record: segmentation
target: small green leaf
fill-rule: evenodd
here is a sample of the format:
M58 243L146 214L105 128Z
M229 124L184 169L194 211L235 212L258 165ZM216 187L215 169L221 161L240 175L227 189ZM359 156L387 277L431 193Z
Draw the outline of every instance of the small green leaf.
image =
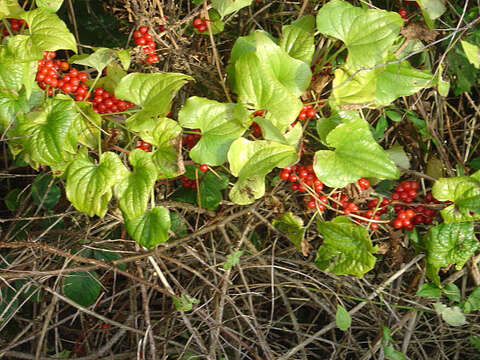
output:
M222 18L245 7L250 5L252 2L252 0L211 0L213 8L215 8L221 16Z
M64 286L63 288L65 296L79 304L86 307L92 305L96 300L100 294L101 290L101 286L99 282L97 273L94 270L89 272L73 272L64 278Z
M472 312L480 309L480 286L477 286L469 295L464 305L464 310L466 314L468 314Z
M100 87L106 90L111 93L114 93L117 86L120 82L127 74L127 72L123 70L121 66L115 63L110 63L106 68L107 75L99 79L95 84L95 89ZM95 80L93 79L87 81L87 85L93 86Z
M456 269L461 269L466 262L475 252L478 247L478 242L475 237L473 222L461 223L441 224L429 229L428 235L426 239L427 259L428 264L437 269L456 263Z
M30 96L28 96L24 86L19 92L15 91L0 91L0 132L3 133L4 129L13 126L18 112L24 113L28 113L35 107L44 102L43 93L39 88L35 86Z
M388 122L385 116L381 115L383 116L380 116L377 122L374 133L374 137L376 141L377 141L384 137L386 129L388 128Z
M159 118L151 133L148 129L139 132L143 140L153 144L156 148L152 155L152 159L157 168L159 177L162 178L172 178L177 176L180 174L179 163L183 159L179 159L178 148L179 136L181 132L181 128L176 121L168 118Z
M0 20L7 18L17 18L24 11L19 5L17 0L3 0L0 4Z
M282 133L278 128L274 126L272 122L262 117L255 117L254 120L261 128L263 137L264 139L291 146L297 148L300 140L303 134L303 129L301 123L297 122L293 127L289 127L285 133Z
M352 183L363 177L375 177L381 179L395 179L399 177L400 173L391 159L387 154L374 139L370 131L368 123L364 120L359 118L358 119L338 126L328 134L326 141L329 146L336 148L336 151L326 150L320 150L315 153L314 164L314 169L318 178L329 187L344 187L348 184Z
M107 262L111 262L115 260L121 259L121 256L116 252L112 250L108 249L103 249L105 250L93 250L93 255L95 259L100 260ZM126 264L122 263L124 264L120 264L116 265L116 267L122 270L126 270Z
M213 166L220 165L226 162L227 158L227 153L232 142L243 134L250 124L249 113L242 105L230 103L226 104L200 97L191 97L186 102L184 106L179 113L179 122L182 127L201 130L202 137L190 152L190 156L196 163L207 164Z
M236 204L248 204L263 196L265 192L265 177L273 168L278 167L282 168L292 164L297 160L298 156L295 149L290 146L268 141L250 141L244 138L239 138L233 142L228 153L228 159L231 171L233 175L238 177L238 181L230 191L230 197Z
M116 198L119 199L119 206L123 213L125 218L133 219L142 216L147 209L148 200L150 196L157 177L157 170L152 160L152 155L140 149L136 149L129 153L129 161L134 170L120 182L116 184L114 189Z
M115 90L115 94L118 98L129 101L143 108L129 119L126 124L129 129L135 131L142 127L142 123L150 121L158 116L162 117L167 115L170 110L172 100L176 93L185 83L193 78L187 75L176 73L152 73L148 74L132 73L123 77Z
M92 67L96 69L99 73L116 59L117 59L117 53L113 49L105 48L98 48L91 54L85 54L72 56L69 60L70 63L82 65Z
M298 19L291 24L282 27L282 36L279 45L287 54L294 58L304 62L310 66L315 49L313 31L314 33L315 19L311 14Z
M393 345L394 344L388 344L383 347L385 358L388 360L405 360L405 356L400 352L396 350L395 349Z
M240 258L244 252L242 251L237 251L235 252L226 256L226 261L223 265L223 267L225 270L229 270L234 267L238 262L239 264Z
M97 215L102 218L107 210L107 206L113 194L112 187L126 177L128 173L117 154L110 152L106 152L101 155L99 165L95 164L88 158L79 157L73 161L67 169L66 184L66 195L75 208L85 213L90 216Z
M173 297L172 299L174 304L177 311L189 311L193 309L193 304L198 304L201 302L200 301L194 298L193 298L186 294L183 294L179 297Z
M38 206L41 206L45 209L51 209L55 207L59 200L61 195L61 190L56 184L51 175L40 174L36 176L31 189L33 202Z
M452 326L458 326L465 325L467 322L465 316L461 310L458 306L448 307L441 303L434 303L433 305L436 311L442 318L446 323Z
M10 190L4 198L4 200L5 204L10 211L15 211L20 206L21 200L20 196L21 192L22 191L18 188L13 188L15 189Z
M183 237L187 235L187 227L183 217L181 217L175 212L170 212L171 227L171 231L174 233L177 238Z
M424 15L424 16L428 17L428 20L434 20L440 17L446 10L446 8L442 0L417 0L417 2L421 9Z
M337 304L336 318L336 322L337 326L340 330L345 331L349 329L351 325L352 320L350 315L348 311L343 307L341 305Z
M338 216L334 220L327 222L317 221L317 227L323 238L323 242L318 251L315 261L315 265L321 270L339 275L353 275L360 278L374 267L376 259L373 255L378 249L372 244L367 230L361 226L353 223L346 216Z
M278 229L286 234L291 242L295 245L298 251L302 252L302 243L304 236L306 230L304 226L303 221L299 216L295 215L291 212L287 212L282 214L279 219L274 219L271 224Z
M436 285L432 283L427 283L422 285L420 289L417 291L416 296L430 298L440 298L441 296L441 289Z
M474 346L477 352L480 353L480 338L479 336L471 335L469 338L470 343Z
M157 244L166 242L168 239L168 234L171 224L169 212L165 207L156 207L135 218L125 218L125 223L127 231L137 243L149 249L154 248Z
M92 149L98 148L99 135L101 127L102 121L102 117L95 111L94 111L92 102L86 101L76 101L75 103L79 110L79 117L78 121L74 122L75 131L77 132L78 142Z
M77 49L76 41L74 37L67 28L63 21L55 14L43 8L36 8L38 9L22 13L21 18L27 22L29 31L31 35L32 42L42 51L71 50L76 53Z
M57 12L60 8L63 3L63 0L35 0L35 2L38 8L43 8L49 11L53 12Z
M390 149L386 150L387 153L395 164L400 167L404 169L410 169L410 161L406 153L401 145L396 142Z
M443 287L443 291L446 296L452 301L456 302L460 302L461 298L461 296L460 289L453 283L449 283Z
M201 207L207 209L211 210L215 210L223 199L222 190L228 188L229 181L227 176L223 174L219 173L219 177L212 172L208 171L204 176L200 183L198 190L200 197L200 203ZM198 197L196 201L198 204Z
M478 70L480 67L480 48L477 46L470 43L466 41L462 40L461 43L463 49L465 53L467 58L473 66L474 65Z
M401 122L403 120L402 116L395 111L390 110L386 110L385 113L387 117L391 120L395 122Z

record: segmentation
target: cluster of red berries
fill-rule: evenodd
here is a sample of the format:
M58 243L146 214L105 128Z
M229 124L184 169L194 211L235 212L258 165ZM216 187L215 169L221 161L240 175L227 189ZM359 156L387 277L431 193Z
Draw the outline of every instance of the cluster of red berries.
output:
M393 227L397 229L405 228L405 229L410 231L414 229L414 224L411 219L415 217L415 213L412 209L409 209L405 210L401 210L397 212L396 217L393 221Z
M134 39L134 43L139 46L143 46L142 51L147 54L146 63L151 64L159 62L159 57L155 54L156 44L153 39L153 36L149 32L149 28L146 26L140 26L133 34Z
M193 129L192 132L196 133L194 134L188 134L183 136L183 142L187 148L191 149L192 148L196 145L201 138L200 129Z
M310 119L315 118L316 114L316 112L312 104L304 104L303 108L299 114L297 118L299 120L304 120L308 118Z
M5 19L8 20L10 28L12 32L18 32L22 29L23 25L26 29L28 27L28 23L27 25L24 20L11 18L9 19ZM3 36L7 36L10 35L8 30L5 26L3 29Z
M197 187L196 180L194 179L190 179L184 176L182 176L182 182L184 187L188 189L196 189Z
M122 112L127 110L135 106L133 103L116 98L113 94L102 88L96 88L93 94L93 98L88 101L92 102L94 111L100 114Z
M151 152L151 144L142 140L140 140L136 147L136 149L140 149L146 152Z
M199 17L198 17L193 20L193 27L197 29L198 32L202 33L206 31L207 29L207 25L206 20Z
M49 96L53 94L53 89L57 88L68 94L72 94L76 101L84 101L88 93L88 88L85 83L88 79L88 75L84 72L80 72L74 68L71 69L67 62L59 60L53 60L56 56L56 52L50 52L46 51L44 54L43 59L38 61L38 66L36 79L40 88L49 90L47 90ZM70 69L69 73L63 73L68 71Z
M259 124L255 122L253 122L252 125L252 130L254 135L256 136L260 136L262 135L262 131L261 128ZM253 116L256 117L262 117L265 113L265 111L263 110L258 110L254 112Z
M324 188L324 184L317 178L314 172L312 163L304 166L302 165L293 165L282 169L279 175L282 180L287 180L291 182L291 187L293 191L298 191L302 193L306 192L306 188L305 185L311 187L317 192L321 192Z
M407 181L403 181L396 187L396 191L391 196L392 200L400 200L406 203L411 203L416 196L417 196L418 184L416 181L409 181L405 180Z

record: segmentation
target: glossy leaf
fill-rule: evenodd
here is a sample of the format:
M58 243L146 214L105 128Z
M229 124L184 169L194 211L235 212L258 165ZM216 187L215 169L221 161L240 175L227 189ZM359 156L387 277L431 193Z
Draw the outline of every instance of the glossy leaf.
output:
M350 183L357 181L360 177L375 177L381 179L394 179L398 178L400 174L392 160L388 155L375 141L365 120L358 118L358 119L338 126L328 134L326 141L328 145L335 148L335 151L327 150L321 150L316 152L314 160L314 169L318 178L329 187L343 187Z
M7 18L16 18L21 14L22 14L23 10L19 5L17 0L2 0L0 3L0 20Z
M227 158L227 153L232 142L243 134L250 124L249 113L242 105L230 103L226 104L200 97L190 97L180 111L178 116L180 125L185 128L194 129L200 129L202 136L200 140L190 152L191 159L200 164L207 164L213 166L220 165L226 162Z
M76 53L77 51L76 41L73 35L69 31L63 21L55 14L43 8L37 8L37 9L23 13L21 17L23 19L27 22L32 41L41 51L54 51L62 49L71 50Z
M18 112L27 113L31 111L35 107L40 105L43 101L43 91L36 87L35 86L30 96L28 96L25 88L21 88L20 92L12 91L0 91L0 132L9 127L13 126Z
M440 288L436 285L432 283L426 283L421 286L421 288L416 292L416 296L430 298L440 298L442 293L441 288Z
M464 305L464 310L466 314L468 314L474 311L476 311L480 309L480 286L477 286L469 295Z
M302 220L299 216L295 215L291 212L287 212L282 214L279 218L272 221L272 225L279 230L287 235L290 241L294 244L298 251L303 252L302 246L302 242L304 238L305 232L305 228Z
M355 68L345 66L343 68L335 70L334 75L332 97L336 105L353 105L364 106L372 104L375 102L378 75L382 72L381 68L370 70L359 70Z
M340 330L345 331L349 329L351 325L352 320L350 315L348 311L342 306L338 304L337 306L336 317L336 322L337 326Z
M446 10L446 8L442 0L416 0L416 1L420 7L423 13L426 18L425 20L434 20L440 17Z
M474 65L478 70L480 67L480 48L477 46L466 41L462 40L461 43L463 49L465 53L467 58L473 66Z
M212 5L218 12L221 16L222 18L245 7L250 5L252 2L252 0L212 0Z
M449 307L439 302L433 304L435 310L442 318L446 323L452 326L459 326L464 325L467 323L465 315L461 311L461 309L457 306Z
M450 299L450 300L458 303L461 299L461 295L460 290L454 283L448 283L450 284L446 284L443 288L443 291L446 297Z
M349 52L347 63L349 67L372 66L381 62L384 58L385 53L389 50L403 25L403 21L397 13L380 10L359 8L352 5L345 1L339 0L334 0L329 2L320 9L317 15L317 29L323 34L343 41Z
M275 127L271 121L266 119L263 117L255 117L254 120L261 128L262 132L262 135L265 140L268 140L291 146L297 148L300 140L303 134L303 129L301 123L297 122L294 127L289 127L286 132L282 132L276 127Z
M66 183L66 196L76 209L85 213L90 216L98 215L99 217L103 217L107 210L107 206L113 194L113 186L125 178L128 173L117 154L110 152L106 152L101 155L100 161L97 165L89 159L80 156L73 160L67 170Z
M79 304L86 307L92 305L97 299L101 291L101 286L98 279L98 276L95 271L88 272L73 272L64 278L64 286L63 288L65 296Z
M75 129L75 122L79 121L79 116L75 107L74 101L69 97L57 95L57 97L49 100L44 109L29 113L26 118L19 122L19 132L26 137L22 140L24 151L28 156L29 160L31 166L37 168L38 164L50 165L54 170L63 171L71 159L77 148L77 135Z
M0 45L0 88L2 91L9 90L20 91L23 85L25 86L27 98L29 97L34 87L37 68L37 61L20 61L10 49L5 45Z
M279 43L280 47L289 55L294 58L302 61L310 66L315 49L313 32L314 32L315 21L314 16L308 15L294 21L293 24L282 26L282 36Z
M76 104L79 109L79 116L78 120L74 124L78 139L80 143L92 149L96 148L98 147L99 133L101 128L102 120L101 116L93 110L93 106L91 102L85 101L77 101Z
M231 171L233 175L238 177L237 182L231 190L230 195L231 200L238 204L248 204L263 196L265 192L265 177L273 168L278 167L282 168L292 164L297 160L298 156L295 149L290 146L272 142L264 141L250 141L244 138L239 138L233 142L228 153L228 159Z
M178 156L178 142L180 141L179 136L181 133L181 128L176 121L168 118L159 118L156 125L151 134L146 130L139 133L142 139L154 145L156 148L152 155L152 159L158 170L159 177L164 178L171 178L180 175L179 162L183 160Z
M209 171L205 175L200 183L198 190L200 196L196 198L196 202L203 208L211 210L215 210L223 199L222 190L228 188L229 178L225 175L220 173L218 178L213 172Z
M125 223L127 231L136 242L148 249L154 248L157 244L166 242L168 239L168 233L171 224L168 209L161 207L156 207L147 211L140 216L135 218L125 218Z
M36 46L33 42L31 36L23 35L15 35L17 36L8 37L8 48L11 55L15 58L17 62L26 62L33 61L41 59L43 55L43 51Z
M170 110L172 100L176 93L185 83L193 78L187 75L176 73L152 73L148 74L132 73L122 78L115 91L116 97L129 101L143 108L129 119L126 124L129 129L135 131L142 128L143 123L150 121L158 116L162 117L167 115Z
M37 7L46 9L47 10L53 12L57 12L60 8L63 3L63 0L35 0Z
M111 93L114 93L117 86L123 77L127 76L127 71L123 70L121 66L115 63L112 63L106 67L107 75L101 78L96 82L95 89L100 87L106 90ZM94 80L87 80L87 85L91 86L94 84Z
M346 216L338 216L334 220L327 222L317 221L317 227L323 239L323 243L318 250L315 261L315 265L323 271L333 273L337 275L353 275L360 278L374 267L376 259L373 255L377 250L376 246L373 246L367 230L361 226L353 223Z
M115 60L117 59L117 53L113 49L105 48L98 48L91 54L85 54L72 56L69 61L70 63L82 65L94 68L99 72L100 72Z
M119 202L119 206L123 213L125 218L133 219L141 216L147 209L147 204L157 177L157 170L152 160L151 154L139 149L136 149L129 153L129 161L134 170L119 183L115 187L115 195Z
M430 228L426 239L427 261L434 269L439 269L455 263L458 270L462 268L469 258L474 254L478 247L478 242L475 236L473 222L462 223L442 224Z

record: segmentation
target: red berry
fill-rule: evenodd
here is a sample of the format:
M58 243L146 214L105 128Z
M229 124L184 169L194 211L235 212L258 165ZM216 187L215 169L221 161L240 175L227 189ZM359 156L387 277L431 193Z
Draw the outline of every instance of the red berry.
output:
M140 33L145 34L149 31L149 28L146 26L140 26L138 30Z
M373 230L378 230L378 223L370 223L370 229Z
M394 228L399 229L403 227L403 221L397 218L397 219L394 220L393 223Z
M146 62L150 64L157 63L159 62L159 58L158 56L154 54L151 54L147 57Z
M393 201L394 200L399 200L400 198L400 194L396 192L394 193L393 193L391 197Z
M328 200L327 196L323 195L319 197L319 200L325 204L328 204Z
M417 224L421 224L425 221L425 217L422 215L415 215L412 220L414 224L419 225Z
M207 29L207 28L206 24L202 24L197 27L198 32L202 33L206 31Z
M408 191L408 197L411 199L415 198L417 194L415 190L412 189Z
M427 209L429 208L425 209L424 213L426 217L433 217L435 214L435 210L431 209Z
M314 209L316 206L315 200L311 200L307 202L307 207L310 209Z
M307 114L303 111L298 115L298 119L303 120L305 120L307 118Z
M289 177L289 181L292 182L296 182L298 179L296 175L294 174L290 174Z
M410 219L414 217L415 216L415 212L411 209L409 209L405 211L405 213L408 219Z
M283 180L288 180L290 175L290 173L288 170L287 172L285 168L284 171L283 169L280 175L280 178Z
M196 28L200 27L199 26L204 24L204 20L203 20L200 18L195 18L193 22L193 26Z
M143 33L142 33L138 30L136 31L134 31L133 36L134 39L138 39L143 37Z
M370 187L370 183L367 179L363 178L360 178L357 182L361 189L364 190L368 189Z
M312 107L310 110L309 108L306 112L306 116L309 118L314 118L316 116L316 112Z
M372 209L376 208L378 203L378 199L374 199L374 200L369 201L367 205L368 208Z
M408 17L408 13L407 9L403 8L402 8L398 11L399 15L404 19L407 19Z
M209 168L207 164L202 164L202 166L201 164L199 168L200 170L200 171L204 172L208 171Z

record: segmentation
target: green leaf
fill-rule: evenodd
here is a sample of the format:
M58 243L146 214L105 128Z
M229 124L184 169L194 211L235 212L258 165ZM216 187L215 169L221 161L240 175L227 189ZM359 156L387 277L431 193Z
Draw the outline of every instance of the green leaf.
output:
M19 92L15 91L0 91L0 133L10 126L13 126L18 112L27 113L31 111L34 107L39 106L44 100L44 94L39 88L35 86L30 96L28 96L24 86Z
M242 251L236 251L236 252L229 254L226 257L226 261L223 265L223 267L225 270L229 270L235 266L240 261L240 257L242 256L244 252Z
M378 76L383 70L382 68L378 68L371 70L359 70L346 65L342 68L335 70L334 75L332 96L337 106L346 105L364 106L369 105L373 105L376 96L377 80Z
M43 51L36 46L33 42L31 37L26 35L18 35L7 38L9 52L16 58L17 62L27 62L41 59L43 55Z
M347 63L357 68L360 66L373 66L383 61L385 53L389 50L400 31L403 25L403 21L397 13L382 10L366 9L355 7L345 1L337 0L333 0L322 7L317 14L317 29L323 34L343 41L349 52Z
M148 200L150 196L157 177L157 170L152 160L152 155L140 149L136 149L129 153L129 161L133 168L132 172L120 182L116 184L114 189L116 198L119 199L119 206L123 213L125 218L133 219L141 216L147 209Z
M263 196L265 192L265 177L273 168L278 167L282 168L292 164L297 160L298 156L295 149L290 146L268 141L250 141L244 138L239 138L233 142L228 153L228 160L232 174L238 177L238 181L230 191L230 196L231 200L238 204L242 205L251 203L255 200Z
M340 330L345 331L349 329L351 325L352 320L350 315L348 311L343 307L341 305L337 304L336 318L336 322L337 326Z
M471 335L469 338L470 341L473 346L475 347L476 351L480 353L480 338L479 336Z
M187 235L187 227L183 217L180 217L177 213L173 212L170 212L171 227L171 231L176 235L174 236L179 238Z
M38 206L41 206L45 209L51 209L55 207L59 200L61 195L61 189L56 185L52 176L43 174L38 174L35 178L31 189L33 202Z
M172 178L178 176L180 172L178 164L182 159L178 160L178 145L181 128L176 121L168 118L159 118L155 127L150 135L148 130L141 131L140 134L143 140L153 144L156 148L152 155L152 160L157 168L159 177L164 178Z
M19 297L15 298L16 294L15 290L8 286L3 286L0 290L0 299L2 300L0 303L0 324L3 324L5 320L9 319L17 310L19 303L18 298Z
M7 18L16 18L21 14L22 14L23 10L19 5L17 1L18 0L4 0L0 2L0 20Z
M77 150L78 139L75 129L75 124L78 120L78 113L73 100L66 96L58 95L47 103L44 109L29 113L26 118L19 122L19 132L26 137L21 141L25 152L28 156L31 167L38 168L38 164L42 164L50 166L55 170L63 171Z
M377 141L384 137L386 129L388 128L388 122L385 116L381 115L383 116L380 116L377 122L374 133L374 137L376 141Z
M305 228L302 220L299 216L295 215L291 212L287 212L282 214L280 218L272 220L272 225L287 235L289 239L296 247L298 251L303 252L302 246L302 242L304 238L305 232Z
M401 145L396 142L390 149L386 150L387 153L395 164L400 167L406 169L410 169L410 161L406 153Z
M358 119L338 126L328 134L326 141L329 146L336 148L335 151L327 150L320 150L315 153L314 164L314 169L318 178L329 187L344 187L348 184L352 183L363 177L375 177L381 179L395 179L399 177L400 173L391 159L387 154L374 139L370 131L368 123L364 119L356 118Z
M223 174L219 173L219 177L212 172L208 171L204 176L199 186L198 191L200 195L200 202L198 205L205 209L214 210L216 209L223 198L221 190L228 188L229 181L227 176ZM197 199L196 199L198 204L198 197Z
M446 323L452 326L458 326L465 325L467 322L465 316L461 311L461 310L458 306L448 307L441 303L434 303L433 305L436 311L442 318Z
M202 137L190 152L190 156L196 163L207 164L213 166L221 165L227 161L227 153L232 142L243 134L250 125L249 113L242 105L230 103L226 104L200 97L190 97L180 111L178 116L179 122L182 127L201 130Z
M449 224L459 222L468 222L473 221L480 220L480 214L472 213L471 215L469 211L462 211L455 207L455 205L450 205L440 211L443 219L444 223Z
M21 191L19 188L15 188L11 190L10 190L4 198L4 202L6 206L10 211L14 211L19 208L20 205L22 200L21 195Z
M398 98L404 96L409 96L417 92L422 89L429 87L435 84L433 75L428 71L415 69L406 61L399 62L401 63L390 64L385 67L384 71L379 74L376 89L376 104L382 106L388 105ZM388 60L396 60L393 57Z
M461 298L461 296L460 289L453 283L449 283L443 287L443 291L446 296L452 301L456 302L460 302Z
M430 228L426 239L427 261L430 265L436 269L454 264L459 271L467 261L475 252L478 247L478 242L475 237L473 225L473 221L468 223L463 223L441 224L434 227Z
M245 7L250 5L252 2L252 0L212 0L212 5L218 12L221 16L222 18Z
M314 32L315 21L314 16L308 15L298 19L291 24L282 27L282 36L279 43L280 47L289 55L294 58L302 61L310 66L315 49L313 32Z
M417 291L416 296L430 298L440 298L441 296L441 289L436 285L432 283L427 283L422 285L420 289Z
M193 298L186 294L183 294L179 297L173 297L172 299L174 304L177 311L189 311L193 309L193 304L198 304L201 302L200 301L194 298Z
M300 140L303 134L303 129L301 123L297 122L294 127L289 127L285 133L283 133L276 127L275 127L271 121L266 119L263 117L255 117L254 120L261 128L263 137L266 140L268 140L291 146L297 148Z
M142 124L150 121L158 116L162 117L167 115L170 110L172 100L176 93L185 83L193 78L187 75L176 73L152 73L148 74L132 73L122 78L115 91L115 96L121 99L129 101L143 108L129 119L126 124L129 129L135 131L140 128L142 128Z
M396 350L395 349L393 345L394 344L388 344L383 347L385 358L388 360L405 360L405 356L400 352Z
M395 122L401 122L403 120L402 116L395 111L390 110L386 110L385 113L389 119Z
M126 230L135 241L148 249L154 248L157 244L166 242L168 239L168 234L171 224L169 212L165 207L156 207L147 211L137 218L124 218L125 222Z
M99 79L95 84L95 88L99 88L99 87L103 88L109 92L114 93L117 86L120 83L121 79L127 75L126 71L124 71L120 65L114 63L107 65L106 69L107 75ZM94 83L94 79L92 79L87 81L87 85L92 86Z
M96 300L100 294L101 290L101 286L98 279L98 276L94 270L89 272L73 272L64 278L64 286L63 288L65 296L79 304L86 307L92 305Z
M468 314L472 312L480 309L480 286L477 286L470 294L466 300L465 304L464 305L464 310L466 314Z
M35 2L38 8L43 8L49 11L53 12L57 12L60 8L63 3L63 0L35 0Z
M73 204L75 208L91 216L97 215L102 218L105 214L107 210L107 206L113 194L112 187L126 177L128 173L117 154L110 152L106 152L101 155L99 164L95 164L88 158L79 157L73 161L67 169L66 184L66 195L69 201Z
M107 48L98 48L91 54L85 54L72 56L69 60L70 63L82 65L92 67L96 69L99 73L116 59L117 59L117 53L115 50Z
M417 2L421 9L427 23L427 24L433 20L434 20L440 17L446 10L446 8L442 0L418 0L415 2Z
M463 49L465 53L467 58L473 66L474 65L478 70L480 67L480 48L477 46L470 43L466 41L462 40L461 43Z
M95 259L100 260L107 262L111 262L115 260L121 259L121 256L116 252L112 250L108 249L103 249L105 250L93 250L93 255ZM122 263L124 264L120 264L116 265L116 267L122 270L126 270L126 264Z
M62 49L71 50L76 53L77 51L76 41L73 35L69 31L63 21L55 14L43 8L37 8L37 9L23 13L20 17L27 22L32 41L41 51L54 51Z
M102 121L102 117L98 113L93 110L93 106L92 102L86 101L77 101L76 104L79 109L79 119L74 124L78 139L78 142L92 149L96 149L98 147L98 143Z
M360 278L374 267L376 259L373 255L377 250L376 246L373 246L369 237L368 231L364 228L351 222L346 216L338 216L334 220L327 222L317 221L317 227L323 238L323 242L318 251L315 261L315 265L323 271L333 273L337 275L353 275Z
M21 91L22 86L25 86L27 99L29 97L34 87L37 68L37 61L21 61L9 50L7 46L0 45L0 89L5 90Z

